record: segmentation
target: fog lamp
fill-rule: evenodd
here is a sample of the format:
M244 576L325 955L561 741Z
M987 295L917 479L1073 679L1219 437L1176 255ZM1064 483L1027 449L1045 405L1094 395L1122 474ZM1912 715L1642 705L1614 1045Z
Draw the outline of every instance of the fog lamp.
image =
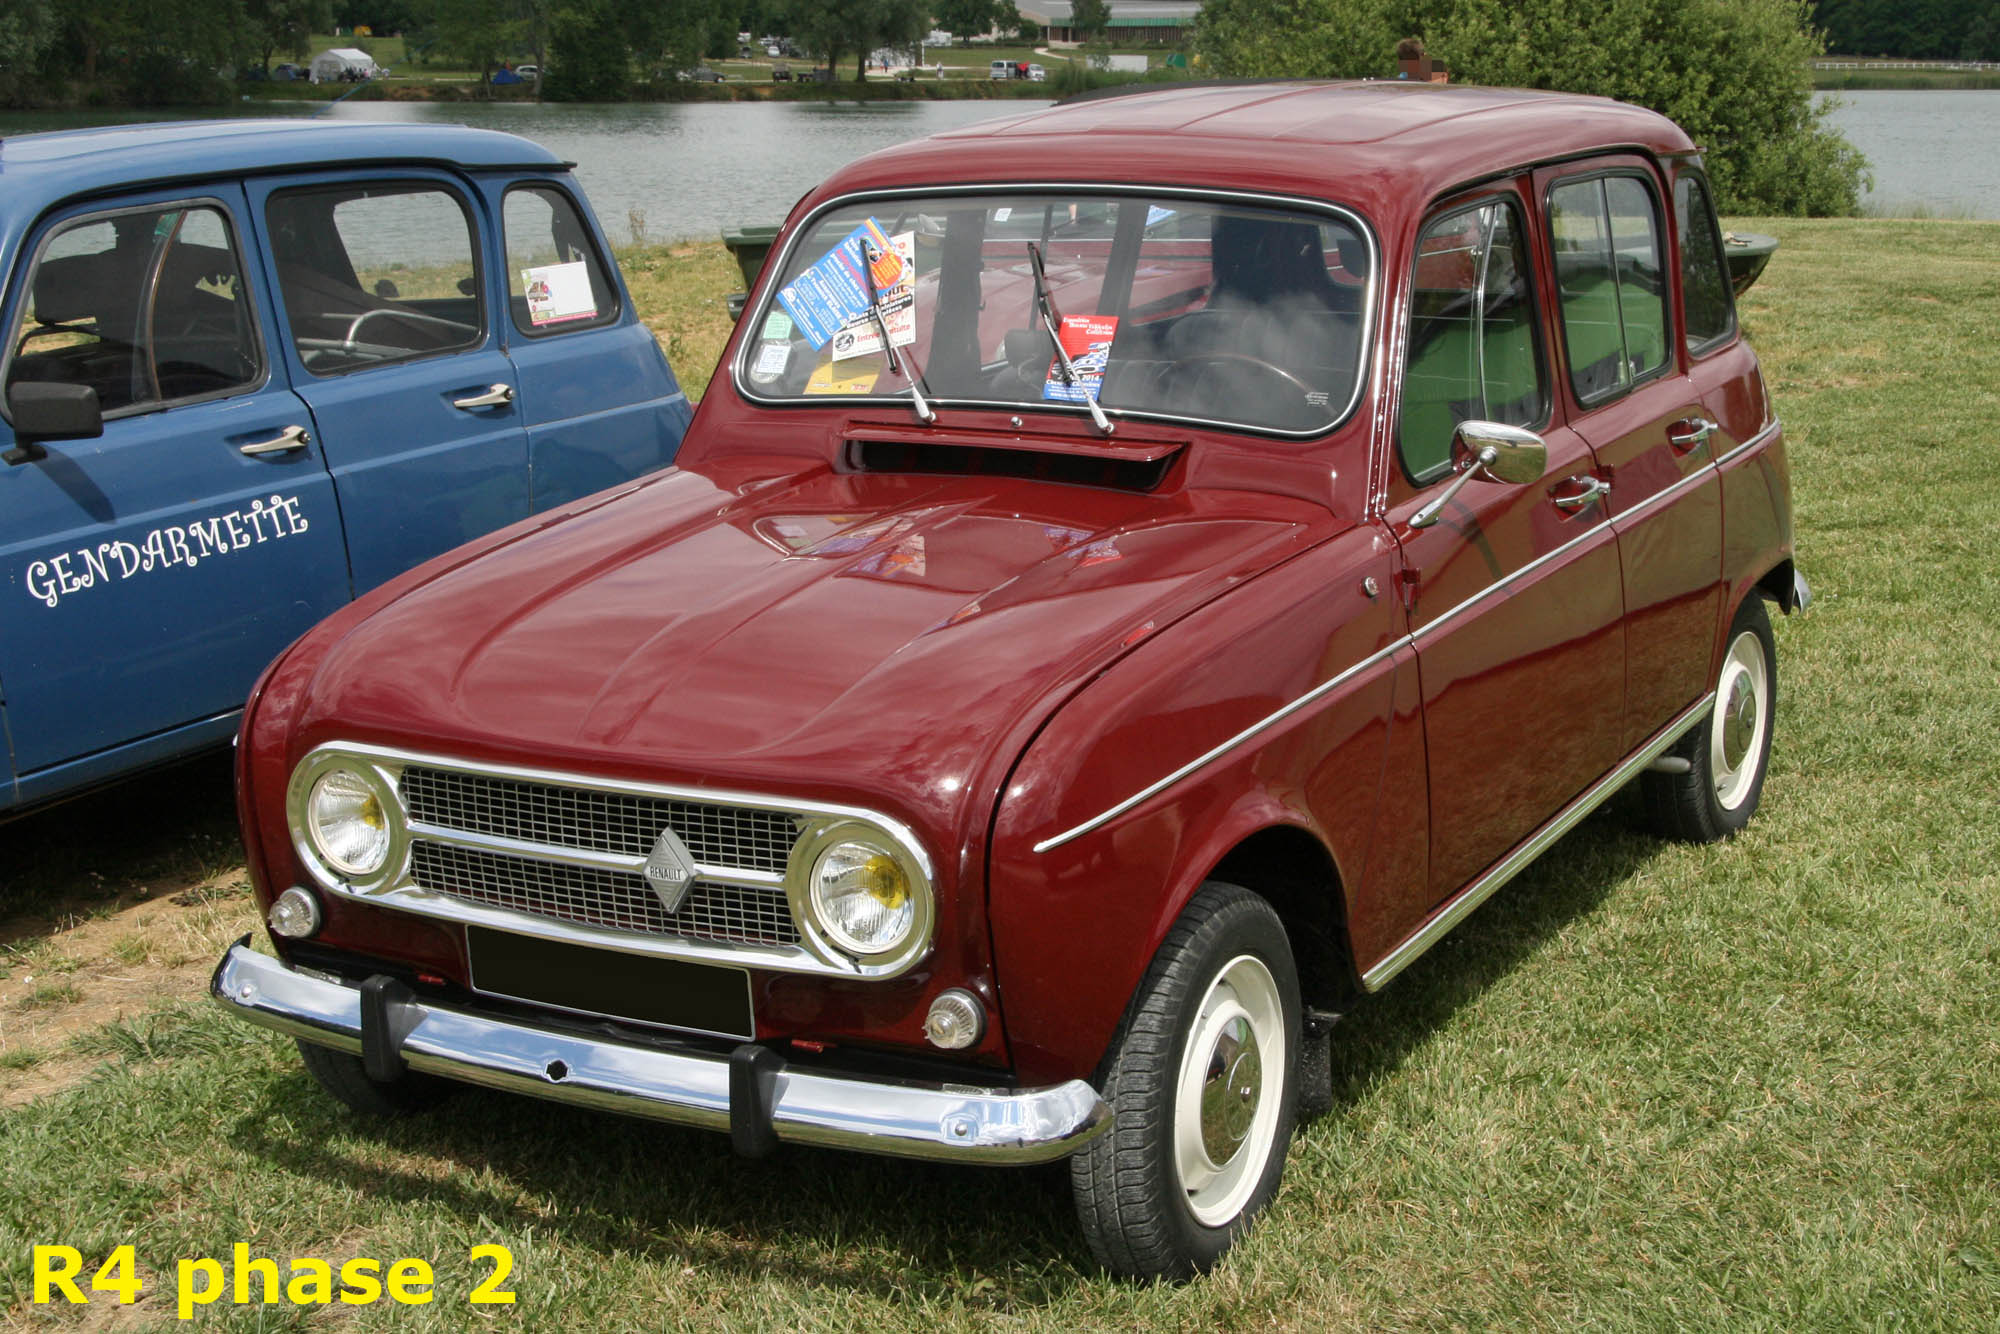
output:
M956 1050L974 1046L983 1034L984 1014L978 999L966 990L952 989L942 993L932 1002L925 1023L925 1033L929 1041L939 1049Z
M267 916L268 925L274 935L290 939L302 939L312 936L319 928L322 921L321 909L315 897L304 889L294 886L283 891L272 904Z
M864 841L850 840L832 844L819 854L811 871L810 896L814 914L827 936L840 948L865 957L887 953L903 944L916 922L916 905L910 878L892 852Z

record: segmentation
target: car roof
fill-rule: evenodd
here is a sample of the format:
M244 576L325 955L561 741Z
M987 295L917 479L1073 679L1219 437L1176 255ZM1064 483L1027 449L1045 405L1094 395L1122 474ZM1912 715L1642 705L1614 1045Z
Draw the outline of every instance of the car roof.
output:
M1103 97L1078 97L1035 112L987 121L870 155L835 175L810 201L833 194L928 182L1107 181L1266 191L1338 200L1378 214L1425 201L1458 185L1545 161L1622 148L1658 155L1694 152L1696 147L1681 128L1656 112L1604 98L1537 91L1374 80L1343 82L1197 83Z
M569 164L535 143L511 134L452 125L308 119L248 119L138 124L12 136L0 141L0 216L11 215L18 226L24 213L37 213L57 200L179 180L347 165L432 164L480 168L523 167L561 170Z

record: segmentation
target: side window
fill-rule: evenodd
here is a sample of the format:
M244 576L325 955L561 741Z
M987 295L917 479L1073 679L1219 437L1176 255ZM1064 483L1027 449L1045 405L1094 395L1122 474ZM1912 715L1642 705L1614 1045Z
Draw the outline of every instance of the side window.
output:
M63 225L44 245L28 280L26 301L7 342L6 387L25 382L79 383L95 388L101 409L109 414L239 392L262 382L262 347L228 218L217 206L176 204L88 216Z
M532 336L598 326L615 319L619 311L616 291L573 200L557 188L537 185L511 188L505 196L503 217L512 317L517 330Z
M475 235L470 213L457 195L439 186L384 184L296 190L273 194L267 207L267 220L290 332L301 362L316 375L344 373L375 365L455 352L481 343L485 326Z
M1524 233L1515 207L1497 200L1445 215L1428 225L1419 240L1397 445L1405 471L1413 480L1422 481L1449 468L1452 436L1461 421L1480 419L1527 427L1542 426L1550 409L1547 375L1536 324L1535 300Z
M1681 271L1685 316L1685 338L1690 352L1699 352L1724 339L1734 331L1733 299L1724 261L1721 237L1704 183L1697 177L1683 174L1675 184L1675 208L1681 247Z
M1616 176L1558 185L1550 194L1550 222L1572 385L1579 402L1588 404L1603 400L1662 368L1668 360L1667 288L1664 279L1660 225L1650 189L1636 177Z

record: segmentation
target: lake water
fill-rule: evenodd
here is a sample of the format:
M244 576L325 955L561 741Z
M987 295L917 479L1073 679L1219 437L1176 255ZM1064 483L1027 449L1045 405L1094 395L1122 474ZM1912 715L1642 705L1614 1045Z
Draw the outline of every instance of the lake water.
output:
M650 240L714 236L723 226L781 221L797 198L836 168L878 149L917 137L1047 105L1033 100L858 103L775 102L603 105L343 103L325 110L344 120L457 122L520 133L571 159L609 235L619 244L632 239L635 223ZM1902 92L1844 93L1831 121L1869 157L1876 182L1870 201L1888 210L1919 203L1938 213L2000 218L2000 91ZM0 114L0 134L143 117ZM273 113L310 114L322 107L266 104Z

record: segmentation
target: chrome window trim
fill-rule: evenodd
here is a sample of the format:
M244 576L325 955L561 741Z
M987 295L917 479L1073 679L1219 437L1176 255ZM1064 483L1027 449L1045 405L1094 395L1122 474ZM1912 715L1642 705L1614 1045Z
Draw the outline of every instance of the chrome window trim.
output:
M759 306L738 323L743 329L760 329L776 298L777 282L804 236L828 213L841 207L882 199L1066 192L1081 194L1171 197L1301 210L1335 215L1354 227L1367 246L1370 261L1358 345L1359 353L1349 400L1325 425L1295 432L1225 420L1134 410L1101 403L1102 411L1117 420L1161 421L1297 441L1324 438L1347 424L1363 398L1370 376L1381 295L1381 250L1372 226L1357 210L1331 201L1281 194L1159 184L1042 181L944 184L858 191L829 199L788 231L782 248L766 268L773 275ZM746 402L783 409L846 405L886 405L902 402L905 395L818 395L795 398L770 398L749 389L746 371L754 338L745 334L730 365L731 384ZM930 400L941 406L1016 412L1027 410L1088 417L1083 406L1052 402L942 398L932 394Z
M935 922L935 874L931 858L917 836L902 822L866 808L715 789L615 779L562 770L473 762L401 748L335 741L319 745L299 761L288 783L286 809L292 849L314 886L341 899L518 934L628 953L765 970L881 980L905 973L929 953ZM434 768L463 774L626 795L777 812L805 818L785 874L696 863L696 879L720 884L785 891L802 943L798 946L767 946L663 936L579 923L485 904L418 886L410 877L411 844L416 837L504 855L613 871L637 871L647 860L412 822L401 797L400 774L408 767ZM810 909L807 878L813 868L800 857L819 831L857 823L894 846L920 876L919 909L908 943L883 955L857 959L827 944ZM300 813L314 781L331 767L345 764L362 770L391 795L390 846L381 871L366 877L346 877L326 865L312 845Z

